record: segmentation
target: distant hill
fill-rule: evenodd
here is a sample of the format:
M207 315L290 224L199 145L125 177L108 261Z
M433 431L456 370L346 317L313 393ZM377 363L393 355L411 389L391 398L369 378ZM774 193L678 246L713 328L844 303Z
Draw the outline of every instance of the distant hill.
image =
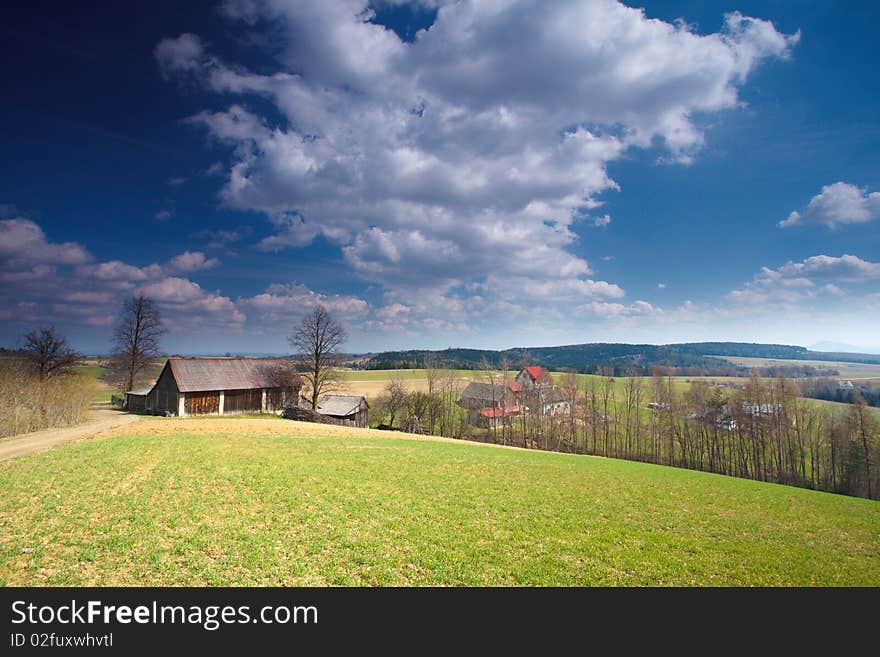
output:
M850 353L868 355L880 355L880 350L843 343L827 341L823 341L812 345L808 348L813 351L825 352Z
M485 364L495 369L505 362L513 369L527 363L537 363L554 370L572 369L586 373L593 373L604 367L612 367L616 376L631 372L648 373L655 367L675 367L681 374L696 375L703 373L714 375L741 374L748 369L724 360L724 356L776 359L855 362L880 364L880 355L810 351L804 347L790 345L726 342L703 342L661 345L614 343L591 343L550 347L526 347L503 350L487 350L456 348L441 350L417 350L391 351L368 355L360 360L359 365L366 369L402 369L423 367L428 359L432 357L439 366L457 369L477 369Z

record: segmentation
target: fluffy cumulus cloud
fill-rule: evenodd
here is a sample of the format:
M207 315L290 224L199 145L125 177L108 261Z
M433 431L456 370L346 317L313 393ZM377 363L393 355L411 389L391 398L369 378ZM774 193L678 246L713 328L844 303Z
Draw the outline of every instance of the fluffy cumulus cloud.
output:
M245 297L238 300L239 304L257 316L260 322L264 323L289 325L302 317L307 310L321 304L335 316L344 322L362 319L368 314L369 306L365 300L351 295L330 295L318 293L301 284L272 284L263 292L251 297Z
M195 33L164 39L155 48L157 63L166 78L200 83L226 102L225 109L200 112L188 120L231 149L232 157L220 196L229 207L263 213L276 229L259 247L271 251L306 246L320 235L339 247L353 272L381 286L387 302L371 321L437 319L459 326L467 314L516 307L525 295L548 305L556 300L583 306L625 296L617 284L593 279L590 264L577 253L578 225L609 226L609 214L596 215L601 193L618 188L605 167L631 148L662 147L666 161L689 163L705 142L699 116L738 106L738 89L764 59L787 57L799 36L782 34L766 21L731 12L718 33L699 34L685 23L669 24L612 0L429 3L439 7L434 23L408 43L378 23L366 1L304 2L273 0L230 0L223 5L228 20L250 27L269 26L274 40L274 70L255 72L220 56ZM251 95L270 101L278 112L257 113ZM430 313L419 315L427 299Z
M167 267L170 272L181 273L185 273L199 271L213 268L219 264L219 260L215 258L207 258L205 254L197 251L195 252L186 251L170 259Z
M205 291L199 284L185 278L170 276L137 288L135 294L141 293L155 300L162 309L170 312L170 319L174 326L189 328L213 324L225 328L236 328L245 322L247 316L239 310L231 299L216 292Z
M53 242L36 222L20 217L0 221L0 312L3 318L26 323L55 323L61 326L76 324L101 327L112 324L122 298L127 295L143 292L155 298L173 325L193 324L235 327L245 321L245 316L228 297L202 289L197 283L181 277L216 267L220 261L199 251L184 251L165 262L139 266L117 259L98 262L83 245L73 242Z
M788 218L778 223L780 229L798 225L823 224L832 228L848 224L866 223L880 217L880 192L869 192L867 188L860 188L854 185L842 182L838 182L823 187L820 193L812 198L804 212L792 211Z
M845 254L841 256L816 255L799 262L790 261L777 268L764 267L748 284L729 293L726 298L739 308L770 305L792 309L814 300L844 297L853 292L858 293L859 285L880 280L880 263L870 262L853 255Z
M29 265L40 266L73 265L88 262L93 258L84 247L74 242L54 243L49 241L41 227L29 219L19 217L17 218L0 220L0 265L5 269L14 269Z

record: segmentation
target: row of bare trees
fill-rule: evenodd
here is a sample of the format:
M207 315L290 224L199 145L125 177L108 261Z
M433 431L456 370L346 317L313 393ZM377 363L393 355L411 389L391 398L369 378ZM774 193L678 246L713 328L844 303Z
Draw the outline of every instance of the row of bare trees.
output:
M54 327L45 327L28 332L23 338L23 346L0 359L0 437L35 431L46 428L78 423L84 419L95 392L95 382L77 369L82 357Z
M531 404L526 412L515 414L492 429L471 424L468 413L457 405L463 383L451 372L428 366L428 389L408 390L404 379L393 379L374 405L373 424L457 438L466 438L537 449L606 456L660 464L876 499L880 498L880 416L857 397L852 405L823 404L800 397L796 383L788 378L766 379L754 375L740 388L724 388L699 379L686 384L669 376L627 377L566 375L558 382L571 403L569 410L558 414L541 413L540 405ZM503 370L483 373L485 381L507 383L508 375Z
M575 443L568 446L582 452L657 463L877 499L880 487L876 465L880 456L880 421L859 397L852 406L824 406L799 397L796 382L785 378L768 380L753 376L741 390L726 392L700 379L680 389L672 378L656 376L651 379L627 378L619 386L609 377L598 377L586 383L575 400L574 411L562 420L568 433L575 436ZM653 408L646 411L638 402L650 397Z

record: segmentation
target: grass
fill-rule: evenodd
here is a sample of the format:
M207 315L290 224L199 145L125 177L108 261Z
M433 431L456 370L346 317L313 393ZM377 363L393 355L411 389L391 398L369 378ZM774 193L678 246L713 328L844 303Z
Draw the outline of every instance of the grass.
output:
M880 378L880 365L876 364L830 361L775 359L736 357L729 357L725 356L724 359L741 366L748 367L770 367L778 365L811 366L819 368L828 368L838 370L840 378L862 379Z
M76 368L77 372L85 375L94 380L97 384L93 398L94 402L110 402L114 392L109 385L105 383L102 377L107 369L92 361L88 361L89 365L81 365Z
M343 377L345 381L381 381L386 382L392 379L397 378L405 380L419 380L426 379L427 370L423 369L398 369L394 370L343 370ZM453 370L454 375L459 378L466 379L479 379L482 375L483 379L489 373L476 370ZM508 375L511 380L516 375L516 371ZM500 373L496 372L495 375L500 377Z
M11 585L877 585L880 581L880 504L866 500L625 461L509 449L477 444L411 438L379 432L258 419L214 420L145 419L112 435L0 464L0 583Z

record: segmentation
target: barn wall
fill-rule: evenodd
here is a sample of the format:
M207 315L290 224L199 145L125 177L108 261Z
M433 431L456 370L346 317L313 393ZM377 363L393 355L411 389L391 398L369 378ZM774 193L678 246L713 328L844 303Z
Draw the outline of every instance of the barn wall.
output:
M244 390L228 390L224 392L224 414L248 413L259 412L262 410L262 389L248 389Z
M197 415L214 414L219 413L219 405L220 393L217 391L209 391L207 392L188 392L185 396L185 410L187 415Z
M335 423L342 426L346 426L362 428L368 428L368 411L366 406L362 403L360 410L347 416L326 416L333 419Z
M146 395L138 395L126 394L126 409L130 412L140 412L145 410L146 404Z
M274 413L282 411L287 406L293 406L297 404L299 393L299 388L291 387L277 387L267 389L266 400L266 412Z
M147 397L147 409L160 414L169 413L177 415L178 411L178 389L170 368L166 365L161 374L156 384Z

